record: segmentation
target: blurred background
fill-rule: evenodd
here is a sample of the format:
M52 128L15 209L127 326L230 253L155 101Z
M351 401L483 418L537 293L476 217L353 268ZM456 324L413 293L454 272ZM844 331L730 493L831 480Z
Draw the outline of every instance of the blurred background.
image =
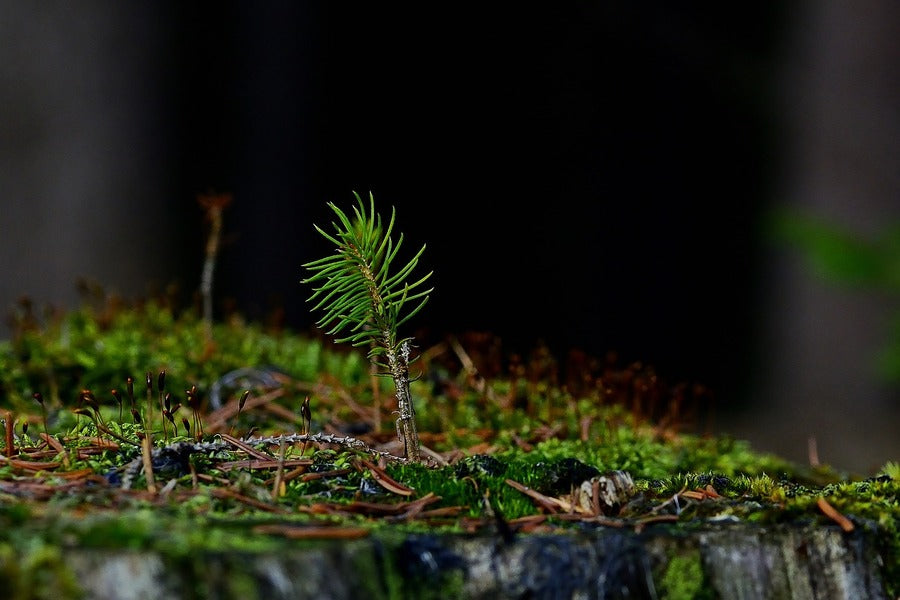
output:
M714 431L750 440L756 447L804 462L813 436L821 462L867 474L900 455L900 386L880 359L900 333L895 265L866 278L828 279L808 252L778 236L771 215L789 211L848 230L845 246L831 244L832 262L856 241L871 250L900 219L900 5L895 0L759 2L737 8L645 3L568 2L512 8L472 3L402 7L371 3L299 2L20 2L0 0L0 303L7 312L23 294L42 304L76 306L78 278L93 280L131 299L176 282L188 296L199 287L203 238L198 193L232 193L215 285L219 311L227 301L250 318L264 318L280 307L291 329L311 329L302 264L331 250L311 226L331 221L327 200L349 209L355 192L372 193L383 213L393 205L410 251L427 242L423 266L435 270L432 301L413 323L424 344L450 333L485 330L500 336L506 351L526 353L542 341L563 361L571 349L650 363L666 380L704 383L717 397ZM827 228L812 239L831 239Z

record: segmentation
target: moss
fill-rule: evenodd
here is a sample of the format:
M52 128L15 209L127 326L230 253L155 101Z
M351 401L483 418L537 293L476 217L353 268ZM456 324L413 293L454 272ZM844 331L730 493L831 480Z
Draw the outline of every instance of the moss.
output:
M546 514L533 499L508 485L509 479L552 497L566 497L583 479L612 470L629 471L638 493L615 517L629 524L649 515L678 516L677 526L688 531L712 520L731 519L762 524L831 523L816 505L820 496L849 518L875 543L884 562L884 583L892 598L900 594L900 508L897 463L886 463L880 476L859 480L826 468L801 468L775 456L757 453L743 440L668 432L589 389L582 394L561 390L550 378L497 377L474 386L466 373L438 364L421 364L423 376L412 384L421 431L430 449L458 452L451 466L434 468L419 464L387 463L389 476L416 491L408 499L387 493L349 451L307 448L310 474L346 469L341 475L288 481L276 503L271 500L273 470L249 468L220 468L223 461L248 459L245 453L192 454L187 461L172 460L157 474L160 487L175 480L170 502L119 491L123 468L141 455L136 442L141 427L119 419L119 406L98 391L101 413L111 431L135 443L119 442L119 449L86 454L104 434L89 420L71 413L81 388L121 389L126 376L166 367L171 391L196 385L203 390L234 368L274 365L287 381L267 407L296 413L304 396L311 395L313 430L332 427L379 429L367 438L374 444L393 438L389 380L376 378L375 390L364 354L332 348L321 341L234 320L214 326L215 350L206 353L203 323L189 311L177 314L163 304L149 302L135 309L107 314L91 308L65 315L0 344L0 386L19 424L30 419L30 438L17 433L16 449L38 446L42 418L30 394L37 389L46 391L50 433L66 443L66 454L40 458L68 462L68 466L30 474L7 464L0 467L3 488L0 505L0 577L19 598L45 589L65 597L75 589L54 548L151 550L190 563L205 552L232 552L253 555L282 551L288 540L253 532L254 526L341 523L370 529L378 540L427 532L469 532L473 524ZM374 516L300 514L300 507L336 507L354 502L390 504L414 500L430 493L440 498L427 508L461 507L460 514L446 518L399 521ZM372 584L367 597L403 598L410 574L397 571L392 557L400 542L384 544L381 562L352 565ZM671 597L685 597L702 588L694 559L672 560L658 581ZM16 487L31 478L43 486L66 489L67 473L89 468L93 484L43 500L31 499ZM299 422L256 408L228 424L239 432L258 425L268 432L296 431ZM459 589L462 575L451 567L447 581L421 579L422 590ZM270 514L214 490L224 488L288 514ZM545 526L557 532L575 529L578 524L551 514ZM32 544L25 560L12 560L11 550L25 541ZM381 422L374 426L368 416L378 397ZM137 403L144 409L145 389L136 385ZM286 458L299 458L302 449L290 446ZM249 594L250 579L232 583ZM147 482L139 475L132 488L143 489ZM196 485L191 470L208 478ZM709 486L716 495L703 496Z
M450 570L450 571L429 579L419 578L411 578L406 581L411 583L404 592L403 597L408 599L437 600L462 600L466 598L465 589L465 577L463 572L459 570Z
M691 600L712 599L714 595L705 577L700 552L696 551L687 554L681 554L674 556L668 561L662 574L658 579L656 586L659 597L669 600Z
M17 412L34 409L31 392L42 391L52 409L73 404L79 389L105 390L120 388L126 375L139 377L148 370L166 369L171 373L206 390L218 379L230 371L249 366L277 365L284 371L311 381L328 374L342 381L358 383L369 380L369 365L359 354L327 348L320 341L289 332L268 332L259 324L236 321L215 324L216 352L207 355L203 352L207 346L203 321L192 311L177 312L158 301L151 300L129 310L98 310L90 305L56 316L40 326L31 326L17 332L11 340L0 341L0 384Z
M48 543L38 537L30 540L21 540L13 546L6 543L0 544L0 584L4 597L13 600L45 599L50 600L78 600L81 596L81 590L75 577L65 563L61 549L57 545Z

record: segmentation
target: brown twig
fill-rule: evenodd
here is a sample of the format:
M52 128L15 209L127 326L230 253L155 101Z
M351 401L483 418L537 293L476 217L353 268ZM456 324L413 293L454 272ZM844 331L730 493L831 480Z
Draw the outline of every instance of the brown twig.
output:
M271 455L253 448L252 446L228 434L220 434L221 439L229 444L258 459L268 461L274 459ZM280 444L283 444L284 438L280 438L276 441Z
M505 483L510 486L533 499L537 505L554 514L559 513L561 509L564 512L572 512L572 505L557 498L547 496L511 479L506 479Z
M369 461L361 459L358 464L359 470L363 470L359 466L363 466L367 468L376 482L384 488L392 493L406 497L412 495L415 490L398 482L392 478L382 469Z
M850 520L835 509L825 498L820 496L817 501L817 504L819 508L823 513L834 521L847 533L852 532L855 528L854 524Z

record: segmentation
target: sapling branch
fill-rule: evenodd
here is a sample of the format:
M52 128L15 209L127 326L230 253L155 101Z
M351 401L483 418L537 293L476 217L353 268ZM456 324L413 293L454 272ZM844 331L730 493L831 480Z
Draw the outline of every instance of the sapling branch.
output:
M358 204L353 210L353 219L332 203L328 203L340 223L331 222L335 232L329 233L316 225L316 231L337 246L337 253L303 265L314 274L302 282L319 284L309 299L318 301L312 310L324 310L324 316L316 323L330 335L345 332L336 342L349 342L354 346L369 346L369 359L394 381L397 404L397 431L406 459L419 461L419 441L415 420L415 412L410 392L410 338L399 338L398 327L415 315L425 304L432 289L420 289L431 273L411 283L407 280L425 249L424 245L405 266L393 273L390 268L404 239L401 233L396 242L391 237L396 215L393 209L387 226L383 228L381 216L375 213L374 200L370 192L368 210L359 195L353 192Z

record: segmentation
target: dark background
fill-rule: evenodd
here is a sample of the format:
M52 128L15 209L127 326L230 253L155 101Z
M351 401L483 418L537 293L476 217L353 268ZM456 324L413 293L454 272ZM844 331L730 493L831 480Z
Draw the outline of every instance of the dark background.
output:
M24 293L40 304L75 305L77 278L86 277L132 299L176 281L187 299L199 288L204 226L196 195L212 191L232 194L215 284L218 316L230 305L255 320L282 309L288 327L313 331L303 264L332 250L313 228L332 220L326 201L351 209L354 191L373 194L382 214L394 207L410 253L427 243L420 267L434 271L432 300L407 330L424 347L450 333L485 330L502 337L504 351L526 353L543 340L562 362L570 349L650 363L667 380L704 383L717 396L717 431L748 438L759 447L805 461L808 436L818 437L821 460L867 471L897 456L898 392L872 373L873 358L889 331L896 300L827 286L792 251L772 243L765 226L770 209L788 206L811 211L870 234L900 217L900 86L896 37L900 6L895 0L764 2L746 4L562 2L532 6L465 3L396 6L333 2L0 2L0 295L6 308Z
M753 353L760 217L777 158L777 118L771 106L773 79L767 65L782 41L777 34L784 16L763 3L744 13L676 9L662 2L639 8L590 3L556 3L516 9L464 4L421 11L372 4L349 11L343 5L233 5L222 11L187 10L176 42L179 102L172 107L179 130L180 190L230 190L236 199L226 218L235 242L223 252L217 290L257 315L274 296L285 305L289 324L308 327L307 288L296 284L302 262L331 251L314 233L310 222L328 223L327 200L350 209L353 189L364 195L372 191L383 213L394 207L410 248L429 244L421 265L435 270L432 302L416 323L436 334L474 329L495 332L511 347L528 350L541 338L560 354L575 346L600 355L609 350L657 364L660 371L734 392L745 375ZM743 349L723 357L723 347Z

